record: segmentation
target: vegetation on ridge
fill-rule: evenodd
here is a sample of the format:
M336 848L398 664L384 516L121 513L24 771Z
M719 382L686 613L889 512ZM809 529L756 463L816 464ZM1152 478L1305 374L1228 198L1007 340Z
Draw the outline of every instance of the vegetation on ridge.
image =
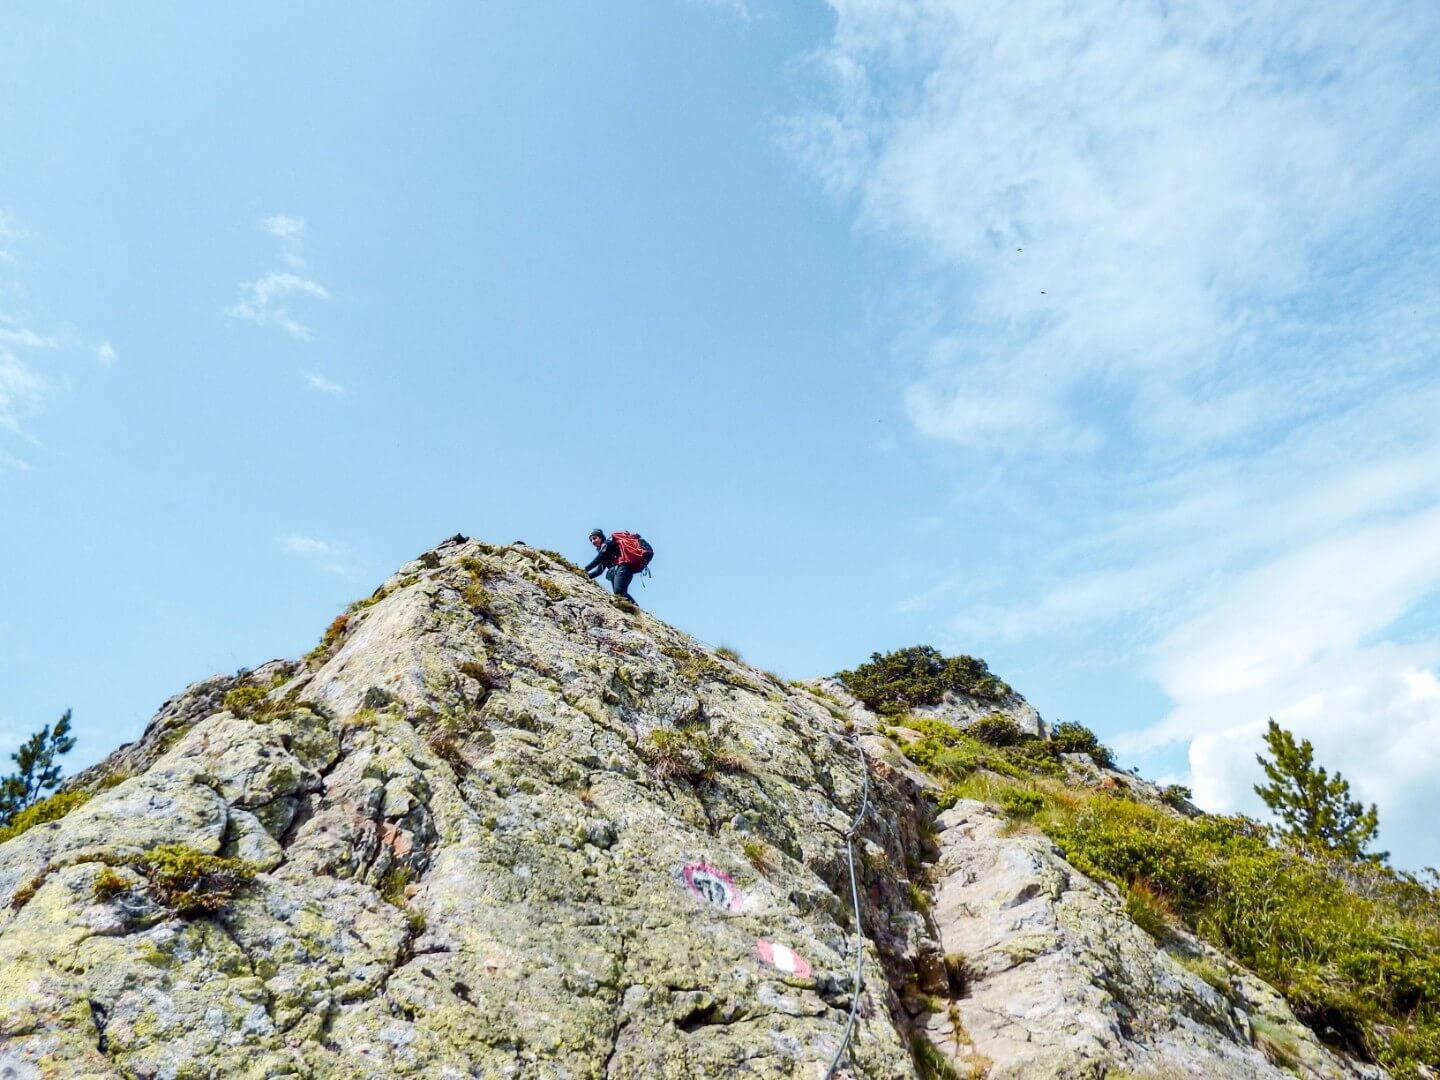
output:
M1010 686L992 674L984 661L970 656L945 657L932 646L913 646L885 654L873 653L870 661L852 670L839 672L836 677L859 699L881 715L898 715L918 707L940 704L948 692L997 701L1011 694Z
M1049 835L1078 870L1121 887L1131 919L1162 942L1182 925L1279 989L1299 1017L1329 1042L1377 1061L1401 1080L1412 1080L1440 1067L1440 890L1364 855L1360 844L1351 856L1343 845L1272 827L1242 816L1187 816L1170 808L1189 796L1183 789L1165 790L1158 806L1138 801L1130 784L1112 775L1100 790L1065 785L1055 754L1090 745L1094 734L1074 724L1060 746L1045 749L1043 739L1022 739L1014 745L994 746L937 720L908 718L903 723L922 735L902 748L905 755L949 785L938 800L943 809L966 797L1001 806L1020 828L1037 827ZM1287 791L1310 791L1312 804L1321 785L1341 810L1350 805L1341 777L1323 780L1303 746L1276 762L1272 782ZM1355 820L1368 838L1368 814L1348 815L1331 806L1332 813L1316 809L1314 821ZM1202 977L1225 993L1224 973L1207 972Z

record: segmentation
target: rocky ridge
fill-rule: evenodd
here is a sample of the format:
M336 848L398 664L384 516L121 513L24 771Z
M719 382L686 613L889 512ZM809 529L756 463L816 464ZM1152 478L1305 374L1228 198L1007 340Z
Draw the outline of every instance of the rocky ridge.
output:
M494 547L458 536L409 563L333 626L311 657L199 683L164 705L141 739L74 779L87 803L0 846L0 1077L532 1077L539 1078L824 1077L842 1037L855 988L845 834L860 804L864 747L872 806L857 835L865 977L855 1035L837 1077L881 1079L921 1076L1287 1076L1270 1044L1284 1041L1286 1066L1310 1077L1383 1076L1328 1052L1265 985L1192 940L1204 968L1160 947L1128 919L1116 894L1070 867L1044 837L1014 832L984 803L961 803L935 819L928 779L839 684L787 685L616 601L559 557L520 545ZM254 877L183 894L157 869L163 856L188 867L209 856ZM1028 723L1033 710L1018 697L1006 706Z

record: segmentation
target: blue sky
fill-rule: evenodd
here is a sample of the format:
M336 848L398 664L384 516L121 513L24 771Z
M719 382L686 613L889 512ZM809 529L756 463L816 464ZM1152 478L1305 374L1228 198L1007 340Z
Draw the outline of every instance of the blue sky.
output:
M854 665L872 651L923 641L984 656L1051 718L1086 722L1148 774L1191 783L1205 806L1247 809L1266 716L1301 731L1380 808L1385 840L1405 866L1440 863L1428 798L1440 774L1440 321L1436 195L1440 172L1440 10L1396 3L1098 3L944 0L655 0L634 4L253 4L232 13L159 2L140 20L118 3L12 4L0 19L0 749L73 706L86 761L137 735L161 700L196 678L306 651L332 616L403 561L455 531L585 555L590 527L641 529L660 551L643 603L666 619L792 678Z

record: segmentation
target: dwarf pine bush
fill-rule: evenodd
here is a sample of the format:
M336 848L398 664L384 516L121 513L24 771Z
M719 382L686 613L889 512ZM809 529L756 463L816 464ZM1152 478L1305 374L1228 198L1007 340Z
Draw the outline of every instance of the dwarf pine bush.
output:
M991 673L983 660L968 656L946 658L932 646L913 646L885 654L873 653L870 661L853 670L840 672L837 676L853 694L873 710L884 715L898 715L916 707L940 704L947 692L964 694L990 700L999 700L1011 693L1011 688Z

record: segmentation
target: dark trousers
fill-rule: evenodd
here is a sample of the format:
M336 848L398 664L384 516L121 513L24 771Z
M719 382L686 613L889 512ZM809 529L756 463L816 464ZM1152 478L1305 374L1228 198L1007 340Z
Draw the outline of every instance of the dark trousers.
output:
M610 568L606 573L606 577L612 584L615 595L630 599L628 588L636 573L643 571L648 562L645 564L637 567L633 566L618 565Z

